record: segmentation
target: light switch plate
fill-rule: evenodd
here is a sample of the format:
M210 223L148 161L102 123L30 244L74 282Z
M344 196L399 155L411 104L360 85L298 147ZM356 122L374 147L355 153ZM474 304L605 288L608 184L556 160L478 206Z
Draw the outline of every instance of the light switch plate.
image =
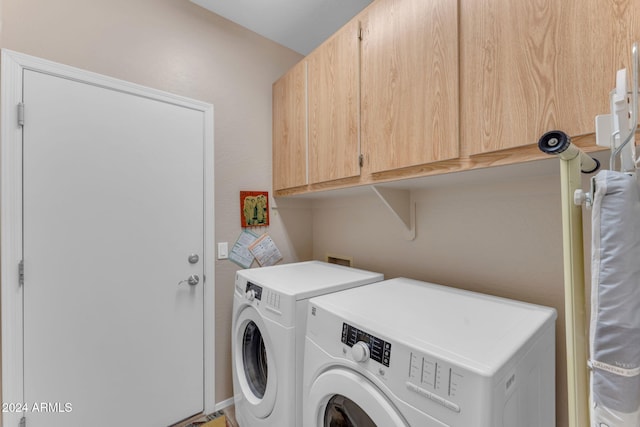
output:
M228 259L228 242L219 242L218 245L218 259Z

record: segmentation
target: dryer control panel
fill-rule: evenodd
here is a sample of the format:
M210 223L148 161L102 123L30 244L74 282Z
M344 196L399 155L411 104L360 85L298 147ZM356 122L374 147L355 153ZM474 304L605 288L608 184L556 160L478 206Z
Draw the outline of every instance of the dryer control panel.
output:
M257 300L261 300L262 298L262 287L255 284L251 282L247 282L246 286L245 293L248 293L252 291L255 299Z
M356 343L361 342L365 343L369 348L370 358L375 361L389 368L391 353L391 343L372 335L346 323L343 323L342 330L342 343L346 344L350 347L353 347Z

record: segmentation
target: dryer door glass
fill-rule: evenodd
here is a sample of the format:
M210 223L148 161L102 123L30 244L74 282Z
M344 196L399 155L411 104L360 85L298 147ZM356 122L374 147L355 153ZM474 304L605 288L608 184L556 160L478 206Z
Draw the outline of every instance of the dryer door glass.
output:
M263 398L266 390L268 376L267 359L266 351L262 335L257 325L252 320L246 326L243 337L243 361L246 378L252 392L259 398Z
M355 402L341 395L334 395L329 401L325 410L324 423L324 427L378 427L371 419Z

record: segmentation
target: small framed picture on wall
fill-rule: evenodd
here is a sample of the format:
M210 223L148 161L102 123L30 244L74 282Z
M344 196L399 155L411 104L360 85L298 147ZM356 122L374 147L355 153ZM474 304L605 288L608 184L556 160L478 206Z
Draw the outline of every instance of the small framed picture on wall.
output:
M268 192L264 191L240 191L240 195L241 227L245 228L250 227L269 226Z

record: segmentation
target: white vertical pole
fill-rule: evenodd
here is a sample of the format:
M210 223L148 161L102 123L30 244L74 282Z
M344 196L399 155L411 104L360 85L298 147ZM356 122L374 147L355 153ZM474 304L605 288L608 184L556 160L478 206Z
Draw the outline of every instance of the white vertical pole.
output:
M581 188L581 160L579 155L570 160L561 160L561 182L564 268L566 341L569 427L585 427L590 425L589 421L588 398L589 390L588 386L586 313L582 216L581 207L575 205L573 198L574 190Z

